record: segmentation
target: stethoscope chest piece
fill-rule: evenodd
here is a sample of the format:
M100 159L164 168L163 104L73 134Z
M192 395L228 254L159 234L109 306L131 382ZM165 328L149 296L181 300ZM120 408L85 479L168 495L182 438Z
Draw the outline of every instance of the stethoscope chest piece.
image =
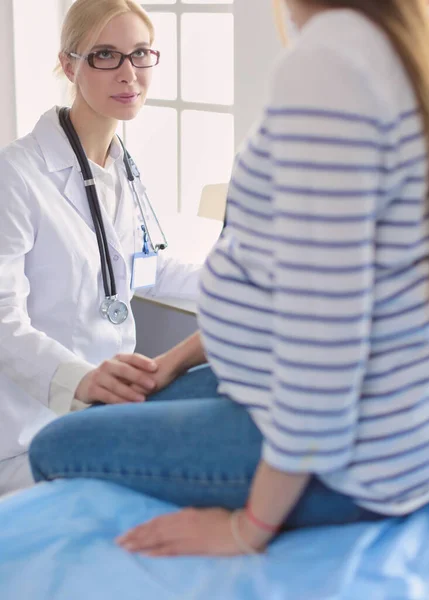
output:
M117 296L112 297L106 297L103 301L100 307L100 310L103 316L109 320L112 324L119 325L123 323L127 319L128 315L128 309L127 305L123 302L117 300Z

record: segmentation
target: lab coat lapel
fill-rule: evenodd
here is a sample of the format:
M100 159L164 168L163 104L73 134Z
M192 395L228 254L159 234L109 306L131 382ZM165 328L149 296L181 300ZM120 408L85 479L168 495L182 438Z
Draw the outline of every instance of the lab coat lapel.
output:
M84 185L81 172L75 167L73 167L68 178L64 191L64 195L67 200L76 209L87 224L94 231L94 226ZM109 218L101 202L100 207L107 240L109 245L122 255L121 245L117 234L114 227Z
M77 160L65 134L60 127L56 107L41 116L32 133L38 144L46 164L46 168L49 176L57 177L59 191L81 216L90 228L94 229L80 169Z
M79 164L67 139L58 122L57 109L53 108L43 115L33 130L33 134L39 145L49 173L64 172L65 187L62 193L67 201L73 206L90 228L94 231L94 226ZM118 236L103 207L101 208L106 235L108 243L118 252L122 255L121 245Z
M120 240L116 228L110 219L102 203L100 203L101 207L101 212L106 234L107 240L110 246L112 246L119 254L123 255L123 252ZM115 226L117 222L117 217L116 215Z
M129 236L130 228L132 229L135 225L135 221L132 206L133 208L133 200L131 196L128 184L125 184L122 188L121 196L115 220L115 232L122 244Z
M76 167L72 167L70 170L63 193L66 199L77 211L91 229L94 230L94 227L92 218L81 173L79 171Z

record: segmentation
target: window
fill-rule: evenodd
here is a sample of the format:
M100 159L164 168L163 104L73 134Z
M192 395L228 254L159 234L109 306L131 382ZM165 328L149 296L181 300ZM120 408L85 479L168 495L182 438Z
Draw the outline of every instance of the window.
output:
M120 128L128 148L138 164L154 205L161 214L173 214L179 212L191 216L196 215L203 187L211 183L223 183L229 180L234 151L234 29L233 0L147 0L144 5L155 25L156 35L154 46L161 51L161 63L154 70L152 84L145 107L134 121ZM66 82L55 78L53 71L59 46L59 33L63 15L72 2L71 0L44 0L43 10L32 0L14 0L15 76L17 121L17 136L30 132L40 115L54 104L68 103ZM37 48L37 61L34 60L33 48ZM37 35L42 29L47 35Z
M161 64L154 69L153 80L145 108L133 123L124 125L126 144L140 168L144 180L157 211L167 214L178 212L191 216L196 215L202 190L206 184L228 182L234 154L234 21L232 0L150 0L143 3L154 23L156 34L155 47L161 51Z
M203 185L228 182L235 148L239 146L266 101L268 77L280 46L276 36L269 4L266 0L147 0L143 4L153 18L157 36L154 44L162 53L160 66L154 69L154 79L146 106L135 121L119 128L142 173L143 178L168 238L170 253L186 261L201 262L218 234L219 222L195 217ZM11 124L6 130L5 143L30 132L42 113L54 104L66 104L68 99L66 82L53 76L62 21L73 0L44 0L42 4L29 0L11 0L13 16L6 11L7 22L2 25L13 30L14 52L0 57L0 63L6 76L5 85L12 90L10 101L3 115L3 122Z

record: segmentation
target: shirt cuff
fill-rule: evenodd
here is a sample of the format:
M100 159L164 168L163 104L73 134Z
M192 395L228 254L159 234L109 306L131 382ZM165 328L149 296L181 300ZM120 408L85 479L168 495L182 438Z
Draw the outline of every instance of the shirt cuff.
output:
M59 416L65 415L72 410L76 410L84 407L83 403L74 398L75 391L83 377L95 368L94 365L83 361L77 362L69 362L61 364L57 369L51 381L49 397L49 408Z

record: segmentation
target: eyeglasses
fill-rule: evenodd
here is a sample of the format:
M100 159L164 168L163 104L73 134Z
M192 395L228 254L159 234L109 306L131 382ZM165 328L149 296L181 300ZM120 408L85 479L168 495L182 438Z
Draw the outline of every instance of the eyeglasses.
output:
M70 57L87 60L90 67L101 70L112 70L120 68L126 59L130 60L131 64L136 68L150 68L156 66L159 62L160 56L160 52L149 48L140 48L129 54L124 54L120 52L107 49L103 49L95 52L92 52L87 55L80 55L73 52L69 53Z

